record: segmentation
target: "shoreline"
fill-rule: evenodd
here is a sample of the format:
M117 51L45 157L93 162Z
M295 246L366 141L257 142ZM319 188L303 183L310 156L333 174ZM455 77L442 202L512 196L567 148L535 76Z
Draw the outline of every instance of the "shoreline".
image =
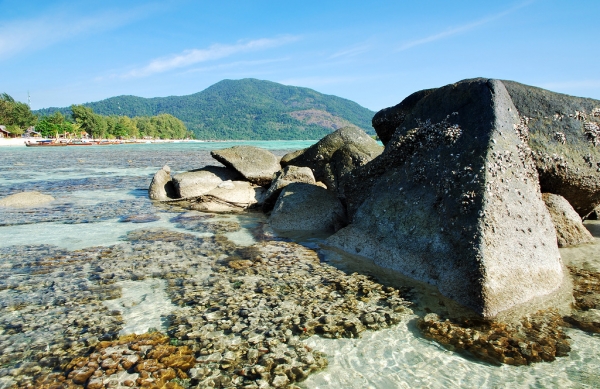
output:
M46 140L51 140L51 138L0 138L0 147L25 147L25 142L29 141L34 142ZM123 144L137 144L160 143L175 143L198 142L206 142L208 141L188 140L180 140L158 139L156 140L142 140L128 141L124 141Z
M124 144L140 144L173 143L215 143L238 142L259 142L264 140L243 140L245 139L237 140L184 140L159 139L155 140L136 140L124 141ZM30 141L34 142L44 140L51 140L51 138L0 138L0 147L25 147L25 142ZM296 140L269 140L264 142L277 141L298 141ZM314 141L312 140L301 140L304 141Z

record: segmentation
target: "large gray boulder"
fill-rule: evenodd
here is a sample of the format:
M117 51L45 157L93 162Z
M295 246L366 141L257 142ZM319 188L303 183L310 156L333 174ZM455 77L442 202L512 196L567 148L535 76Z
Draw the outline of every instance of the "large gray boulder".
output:
M559 247L565 247L583 244L592 243L595 241L592 235L584 226L581 218L565 198L559 195L548 193L543 193L543 199L549 211L556 230L557 240Z
M45 204L55 200L51 195L43 194L37 191L30 191L28 192L23 192L17 193L1 198L0 199L0 206L5 207L9 207L20 208L37 206Z
M510 81L502 81L506 88L522 120L528 129L528 133L523 134L533 152L542 191L562 195L582 217L588 215L600 202L600 101L594 99L575 97L546 90ZM433 93L437 89L429 89L414 93L397 105L380 111L373 117L372 124L384 144L388 143L396 129L407 130L406 119L421 100Z
M211 151L211 156L226 166L231 168L237 171L253 184L264 186L269 185L272 180L273 174L281 169L278 159L274 154L266 150L251 146L237 146L229 148Z
M315 179L326 184L328 189L343 195L342 184L345 175L357 167L362 166L380 154L384 150L378 143L361 129L354 127L344 127L326 136L314 145L302 151L297 151L291 155L287 155L282 158L282 165L291 165L309 167L313 170Z
M153 200L159 200L163 201L178 197L175 189L172 182L171 175L171 171L169 166L166 165L155 174L148 189L149 193L149 198Z
M406 115L401 126L387 144L384 152L368 164L354 170L346 181L345 192L352 223L329 238L328 244L371 259L379 265L399 271L410 277L435 285L442 293L484 317L490 317L517 305L558 290L563 281L563 269L553 224L540 192L536 168L524 136L526 128L502 82L497 80L472 79L441 87L420 99Z
M174 176L172 180L178 198L186 198L200 196L206 194L225 181L232 180L241 180L242 176L236 171L224 167L212 166L207 166L197 170L180 173Z
M292 183L299 182L311 184L315 185L316 183L312 170L307 167L290 166L285 167L280 171L276 173L272 182L265 194L264 199L263 209L268 210L273 206L283 188Z
M319 186L303 183L291 183L282 190L269 218L269 224L276 230L286 232L292 231L333 232L343 227L346 223L345 210L338 198L331 192Z

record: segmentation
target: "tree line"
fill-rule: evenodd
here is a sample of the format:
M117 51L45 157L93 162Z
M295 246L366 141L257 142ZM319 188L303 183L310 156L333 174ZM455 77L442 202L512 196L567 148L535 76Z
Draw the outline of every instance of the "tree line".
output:
M50 115L38 116L32 113L28 105L17 101L4 92L0 97L0 123L6 126L8 131L16 135L22 135L28 127L35 126L35 130L45 137L55 137L59 135L64 135L77 138L87 134L92 137L101 139L112 138L138 138L149 137L163 139L182 139L192 137L192 133L188 130L182 121L169 114L161 114L154 116L140 116L131 118L126 116L120 116L114 115L106 116L94 113L93 109L82 105L71 105L71 115L67 116L58 111Z

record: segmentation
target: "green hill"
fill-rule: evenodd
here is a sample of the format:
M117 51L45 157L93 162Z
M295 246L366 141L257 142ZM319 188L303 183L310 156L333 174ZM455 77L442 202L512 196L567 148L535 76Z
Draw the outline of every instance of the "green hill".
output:
M152 116L164 113L170 114L183 121L187 128L194 133L197 139L319 139L338 128L348 125L355 125L370 134L375 134L370 122L374 113L352 101L335 96L322 94L307 88L288 86L268 81L252 79L223 80L200 92L191 95L150 98L131 96L119 96L83 105L92 108L95 113L103 115ZM70 108L66 108L48 108L35 111L37 115L49 115L57 111L70 116Z

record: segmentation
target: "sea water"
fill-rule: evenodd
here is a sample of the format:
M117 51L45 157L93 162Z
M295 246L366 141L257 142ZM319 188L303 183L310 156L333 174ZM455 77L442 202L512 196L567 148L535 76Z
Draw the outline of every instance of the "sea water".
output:
M272 150L277 155L309 146L311 141L273 141L269 142L201 142L50 148L0 148L0 196L33 190L52 195L56 200L46 205L33 208L8 209L0 207L0 250L4 259L19 260L24 248L39 245L41 250L83 250L120 244L129 232L148 227L158 227L205 237L211 232L189 231L176 223L178 213L154 203L147 198L147 189L154 173L164 165L169 165L174 173L220 164L210 157L210 150L248 144ZM308 346L328 354L329 367L299 384L305 388L450 388L473 387L495 388L600 387L600 337L577 330L566 330L571 339L571 353L551 363L539 363L528 366L493 366L447 350L436 343L422 337L416 327L416 314L392 328L373 332L368 331L359 339L326 339L315 336L305 341ZM121 289L121 297L102 301L109 309L119 311L123 319L120 334L142 333L152 329L165 330L165 318L174 307L165 292L166 282L158 277L141 280L120 281L116 286ZM596 237L597 244L560 250L565 261L595 271L600 271L600 222L588 222L587 226ZM225 233L236 245L247 246L257 242L250 230L266 220L259 212L242 215L224 215L213 217L211 221L236 221L242 229ZM347 270L361 270L361 264L319 247L323 236L296 236L300 243L320 251L322 259ZM13 274L3 274L7 283L26 278L27 269L20 268ZM9 368L0 365L0 388L10 386ZM131 223L127 217L149 215L145 223ZM13 299L8 289L1 288L0 301ZM0 263L2 269L17 268L14 264ZM3 328L0 333L1 340L10 336ZM0 320L11 314L4 309L0 313ZM78 269L85 275L85 265ZM419 315L419 306L413 308ZM2 354L12 352L5 349Z

